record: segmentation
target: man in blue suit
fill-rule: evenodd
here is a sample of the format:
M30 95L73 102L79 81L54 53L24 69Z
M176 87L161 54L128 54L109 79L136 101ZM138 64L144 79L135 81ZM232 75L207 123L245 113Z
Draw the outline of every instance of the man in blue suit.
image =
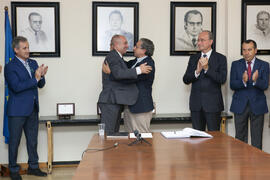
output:
M44 87L45 83L45 75L47 72L48 67L43 65L39 67L35 60L29 59L29 45L27 39L21 36L19 36L14 38L12 45L14 51L16 55L14 59L9 62L5 67L4 73L6 82L7 82L9 90L9 95L7 107L8 125L10 136L8 153L9 151L9 162L10 176L12 180L20 180L19 170L20 168L17 162L18 147L20 143L22 132L23 129L26 137L28 157L28 174L38 176L46 176L48 175L40 170L38 164L37 144L38 132L38 114L39 110L38 93L38 88Z
M264 114L268 112L266 97L264 91L268 88L269 76L269 64L266 62L256 58L255 56L257 52L257 45L255 41L251 40L247 40L242 43L242 50L243 58L239 60L233 62L231 67L230 84L231 89L235 91L234 92L232 102L230 110L234 112L236 135L234 136L238 139L247 143L248 141L248 120L250 117L251 135L251 144L257 148L262 149L262 137L264 122Z
M137 79L133 80L136 84L139 91L138 99L134 105L125 106L124 113L124 123L125 129L129 132L134 132L136 129L140 132L150 132L150 124L152 117L152 112L154 108L152 94L152 87L154 79L155 73L155 64L152 58L154 51L154 43L150 40L145 38L141 38L136 44L133 49L134 51L134 55L136 59L127 62L128 68L134 68L138 67L142 64L147 63L147 65L151 66L152 70L149 74L145 74L139 75Z

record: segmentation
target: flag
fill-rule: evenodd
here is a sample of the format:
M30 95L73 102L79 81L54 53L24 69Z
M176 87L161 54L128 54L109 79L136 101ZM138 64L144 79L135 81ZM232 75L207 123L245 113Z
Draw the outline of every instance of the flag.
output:
M11 29L10 24L8 13L8 9L6 7L5 10L5 65L14 58L14 52L12 48L12 33ZM5 138L5 143L8 144L9 142L9 138L8 121L7 110L8 92L8 87L6 81L5 83L5 96L4 109L4 113L3 130L3 135Z

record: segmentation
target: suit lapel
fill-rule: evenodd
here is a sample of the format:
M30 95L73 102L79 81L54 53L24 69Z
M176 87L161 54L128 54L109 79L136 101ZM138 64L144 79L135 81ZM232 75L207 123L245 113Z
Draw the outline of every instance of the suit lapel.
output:
M137 67L146 62L149 57L146 57L146 58L141 61L142 62L137 63L135 67ZM135 62L136 64L137 61L137 57Z
M20 69L23 73L24 71L24 75L25 73L30 79L31 77L26 68L18 58L16 58L14 59L17 65Z
M252 70L252 74L257 70L259 69L260 63L258 59L256 57L255 62Z
M241 61L241 68L242 72L247 71L247 68L245 59L241 59L240 63Z

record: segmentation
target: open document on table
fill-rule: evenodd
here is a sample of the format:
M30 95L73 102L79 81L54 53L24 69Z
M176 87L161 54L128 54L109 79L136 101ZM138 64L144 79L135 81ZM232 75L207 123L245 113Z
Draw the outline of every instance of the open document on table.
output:
M196 130L191 128L184 128L183 130L177 131L161 132L161 133L164 137L169 139L176 138L182 138L197 137L201 137L212 138L213 136L203 131Z

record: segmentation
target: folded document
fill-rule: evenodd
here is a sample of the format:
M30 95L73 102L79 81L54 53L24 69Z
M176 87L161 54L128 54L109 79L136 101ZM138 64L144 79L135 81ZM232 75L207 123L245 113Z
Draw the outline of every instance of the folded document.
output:
M162 132L161 133L164 137L169 139L176 138L181 138L198 137L203 137L212 138L213 136L203 131L196 130L191 128L184 128L183 130L179 131Z

